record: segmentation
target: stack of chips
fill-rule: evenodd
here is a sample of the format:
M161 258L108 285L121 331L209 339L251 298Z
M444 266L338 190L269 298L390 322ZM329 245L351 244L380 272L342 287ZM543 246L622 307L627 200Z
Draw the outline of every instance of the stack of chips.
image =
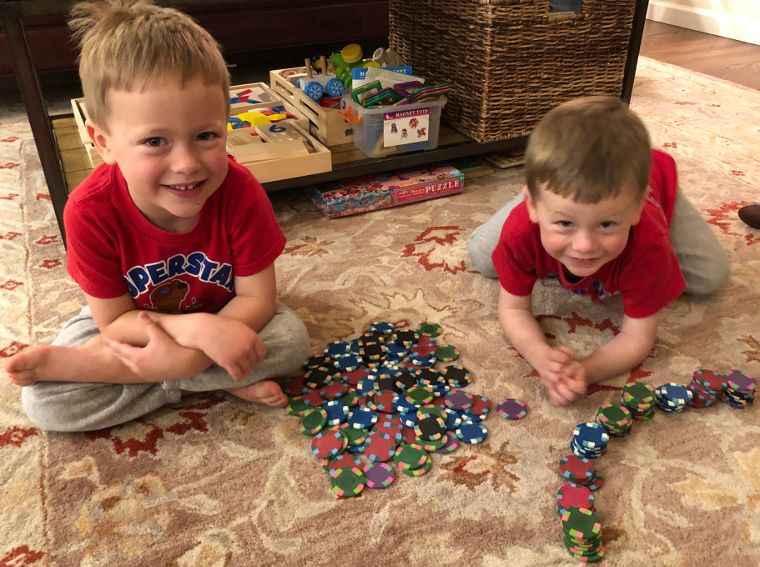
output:
M639 420L651 420L654 414L655 389L651 386L642 382L627 383L623 388L622 404L631 414L634 419Z
M725 377L725 383L723 387L723 391L720 397L721 401L737 409L747 409L753 406L756 384L756 380L750 376L738 370L731 370Z
M594 563L602 559L605 550L602 540L601 526L597 513L589 509L570 507L562 515L562 525L564 537L564 544L573 557L581 562Z
M597 410L597 422L611 435L618 437L623 437L630 434L633 421L632 415L629 410L621 405L613 404L604 404Z
M661 386L656 389L656 404L661 410L667 413L679 413L683 411L687 405L691 404L693 399L693 393L687 386L676 383L668 383Z
M560 488L557 494L557 501L556 508L559 515L565 514L570 507L584 508L592 511L596 511L594 507L594 495L589 489L583 486L572 483L567 483Z
M723 389L725 379L722 374L709 370L699 370L694 373L691 381L688 387L693 394L691 405L695 408L705 408L711 406L716 400L719 394Z
M606 450L609 439L607 432L598 424L589 422L580 424L575 427L573 438L570 443L570 447L574 454L579 457L589 459L594 459L603 455Z
M569 481L572 486L582 486L589 489L593 493L603 486L603 477L601 473L597 471L589 459L579 457L575 455L569 455L561 459L559 468L560 474L563 478Z

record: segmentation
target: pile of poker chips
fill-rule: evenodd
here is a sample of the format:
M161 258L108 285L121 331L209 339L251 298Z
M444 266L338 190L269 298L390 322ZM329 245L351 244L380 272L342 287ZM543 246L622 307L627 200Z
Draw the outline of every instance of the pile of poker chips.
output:
M733 370L726 374L724 381L723 390L720 396L721 401L737 409L747 409L753 406L756 387L756 380L745 373L738 370Z
M600 521L595 511L585 508L571 506L561 515L565 546L574 558L583 562L594 563L602 559L605 549L603 545Z
M633 422L633 418L630 411L622 405L612 404L604 404L597 410L597 422L606 430L609 435L620 437L630 435Z
M442 333L441 325L424 322L416 330L398 329L390 323L378 322L370 325L368 330L355 340L331 342L320 355L311 357L306 361L304 374L292 377L283 384L283 391L291 397L285 410L299 418L299 431L311 437L312 453L323 460L323 469L330 475L332 490L340 497L356 496L366 488L386 488L397 476L390 462L396 462L400 473L418 478L430 470L432 463L429 452L447 454L457 449L460 442L476 444L486 440L487 430L482 423L491 409L487 398L467 393L464 389L472 379L468 370L460 365L451 365L437 371L434 366L437 360L450 357L436 355L439 349L435 337ZM355 454L363 454L370 461L365 467Z
M691 405L695 408L705 408L710 406L717 400L719 392L721 392L725 383L723 375L710 370L697 370L693 375L688 387L692 394L692 400Z
M562 516L571 507L583 508L595 511L594 505L594 495L588 488L574 483L567 483L558 490L556 507L558 515Z
M679 413L683 411L687 405L691 404L693 397L693 393L687 386L676 383L668 383L658 387L655 392L656 400L656 404L658 408L667 413Z
M572 485L585 487L592 492L595 492L603 486L604 480L601 472L597 471L589 459L579 457L574 454L561 458L559 467L560 475Z
M625 384L622 395L622 406L626 408L631 414L634 419L641 421L651 420L654 416L655 388L642 382L634 382Z
M570 448L576 456L587 459L594 459L603 455L606 450L609 439L609 435L602 426L596 423L589 422L577 425L574 430L573 437L570 444Z

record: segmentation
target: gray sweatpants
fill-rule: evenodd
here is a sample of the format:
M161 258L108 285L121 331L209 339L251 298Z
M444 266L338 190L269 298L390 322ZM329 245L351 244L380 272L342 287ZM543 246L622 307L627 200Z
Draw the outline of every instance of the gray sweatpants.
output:
M709 294L729 277L729 261L708 224L679 188L670 231L671 242L686 283L685 292L696 295ZM492 256L500 238L502 228L512 209L522 202L523 195L521 191L517 196L494 214L486 223L475 229L467 241L467 248L474 267L484 276L490 278L497 278Z
M309 338L305 325L293 311L278 302L274 317L258 332L266 347L266 357L242 380L236 383L223 368L214 364L196 377L159 383L125 384L75 382L41 382L22 389L22 404L29 418L40 429L70 432L96 430L124 423L147 414L165 405L180 402L181 390L199 392L239 387L272 378L287 376L297 372L309 355ZM78 315L66 323L52 345L73 347L82 345L100 333L87 306Z

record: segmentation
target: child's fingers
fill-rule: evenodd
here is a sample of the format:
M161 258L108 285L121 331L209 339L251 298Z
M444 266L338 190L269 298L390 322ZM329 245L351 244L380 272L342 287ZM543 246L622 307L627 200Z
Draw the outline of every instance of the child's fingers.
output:
M573 360L572 356L561 350L559 347L551 350L547 357L548 360L555 364L562 366L567 364Z
M557 350L563 353L570 358L570 359L575 360L575 354L576 354L574 349L566 345L561 345L555 348Z
M558 393L563 399L567 401L571 401L575 400L577 396L575 392L573 392L568 386L565 381L557 383L557 389L556 387Z
M107 337L103 337L103 341L116 355L121 362L135 374L139 374L139 370L136 363L135 359L142 349L116 341Z

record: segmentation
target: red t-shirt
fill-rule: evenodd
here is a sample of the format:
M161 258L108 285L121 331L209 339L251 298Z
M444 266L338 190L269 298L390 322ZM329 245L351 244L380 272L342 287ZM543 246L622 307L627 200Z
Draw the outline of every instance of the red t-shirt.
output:
M575 284L566 279L561 263L546 252L541 243L539 225L530 222L525 201L513 209L503 227L500 240L492 256L500 283L507 292L519 296L529 295L537 279L558 279L563 287L581 295L587 295L597 302L616 293L621 293L626 315L633 318L643 318L657 313L683 292L685 282L670 241L669 230L676 202L677 176L674 160L667 154L654 150L650 183L650 192L642 212L640 222L632 227L626 247L620 255L602 266L595 274L585 277Z
M71 194L65 208L64 219L67 236L68 272L86 294L99 298L115 298L130 292L139 308L165 312L218 311L234 297L234 276L251 276L267 268L283 251L286 239L276 220L271 204L263 189L247 169L230 161L228 174L220 187L204 204L195 227L186 233L171 233L154 226L141 213L129 195L124 178L117 165L102 164Z

